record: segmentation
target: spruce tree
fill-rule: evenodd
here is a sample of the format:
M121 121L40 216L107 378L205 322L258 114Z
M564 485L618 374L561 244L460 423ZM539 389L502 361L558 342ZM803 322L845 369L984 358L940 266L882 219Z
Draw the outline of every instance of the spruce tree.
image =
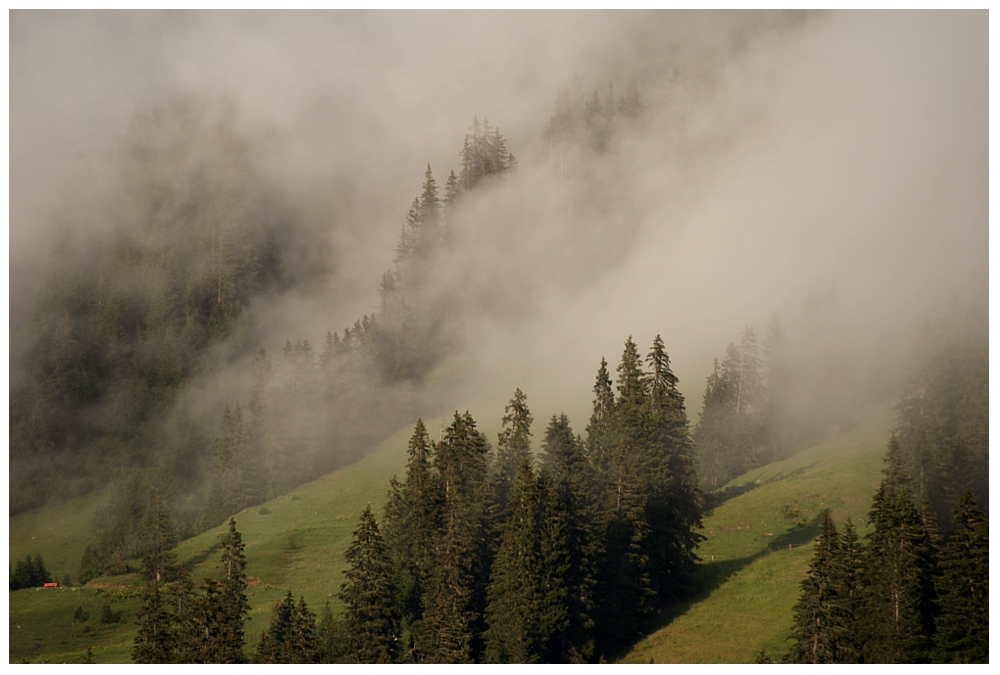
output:
M399 617L394 600L392 563L369 504L362 515L358 527L354 532L352 543L345 553L345 558L351 567L344 573L348 580L342 585L339 596L345 605L344 621L346 637L352 662L361 663L391 663L396 660L399 635Z
M141 527L143 543L142 548L143 577L148 580L154 580L161 583L167 581L172 569L174 558L172 551L177 542L166 505L161 498L158 490L154 490Z
M158 580L154 579L144 586L142 606L137 616L138 632L135 638L131 657L134 662L147 664L156 663L172 663L174 659L175 641L171 623L171 617L167 611L160 592Z
M932 602L934 597L932 581L933 563L928 544L928 536L910 494L910 478L904 466L898 441L892 436L889 443L883 472L885 476L873 500L869 521L873 529L868 535L866 574L863 603L864 662L888 663L923 662L928 658L930 633L928 626L933 626Z
M241 663L244 659L242 651L245 642L243 630L250 608L246 593L247 583L245 569L244 545L234 519L230 518L228 531L223 541L223 554L221 558L223 573L220 585L218 601L219 606L217 643L213 645L215 656L220 663ZM215 608L209 603L210 610Z
M862 541L849 515L841 530L839 553L834 559L833 577L838 596L836 608L840 631L837 647L838 663L862 663L864 631L862 617L863 585L865 576L866 557Z
M555 611L557 618L546 623L552 625L543 660L562 663L586 663L593 656L594 596L596 581L596 561L599 544L595 529L597 525L596 485L593 468L587 460L582 440L574 436L566 414L551 419L542 444L543 469L539 481L540 526L542 530L542 583L563 600L566 609Z
M424 594L424 640L417 648L430 662L445 663L470 662L482 654L481 635L485 629L484 618L487 586L491 561L489 536L494 499L487 471L489 444L467 411L463 416L456 412L454 420L437 446L434 462L443 496L441 527L435 543L434 567Z
M201 663L201 649L204 627L201 620L200 605L190 573L183 565L177 572L177 579L170 590L169 600L172 610L172 630L175 640L175 655L177 663Z
M593 404L593 411L587 429L587 450L590 462L602 476L606 470L610 454L610 435L611 417L614 404L614 396L611 379L608 372L606 360L602 357L595 384L593 390L595 397Z
M701 525L701 509L697 470L683 396L677 388L678 379L672 372L662 339L657 334L647 360L650 371L648 377L648 409L655 432L654 440L647 445L645 473L647 486L647 521L650 525L649 552L653 585L662 601L679 598L686 588L689 575L693 572L697 558L694 552L702 538L695 530Z
M505 409L504 414L501 420L502 428L498 438L497 453L498 472L496 489L498 502L501 509L505 507L515 475L523 461L531 459L531 426L533 418L526 404L526 397L518 387Z
M977 508L970 492L966 491L952 516L953 532L941 551L939 564L940 574L935 581L940 612L936 619L935 648L936 660L948 663L989 663L989 538L987 517Z
M487 663L531 663L540 659L539 628L541 604L539 594L545 590L539 587L539 547L540 529L535 520L539 510L533 472L528 458L522 458L513 483L506 521L502 531L500 545L493 563L487 594L486 621L488 626L485 636Z
M323 646L320 638L317 633L315 615L307 607L304 598L300 596L299 604L292 607L288 629L279 648L279 662L293 664L306 664L319 663L323 653Z
M820 536L816 542L812 561L806 578L801 584L800 598L794 609L795 621L792 637L795 641L787 659L793 663L837 663L842 661L840 650L841 633L844 628L841 608L841 591L837 571L837 561L841 554L840 539L828 509L822 513Z
M434 544L438 536L443 498L433 464L434 449L422 420L418 420L408 446L409 457L404 482L391 481L389 498L383 519L385 543L393 561L394 570L394 586L402 622L411 634L419 632L419 623L424 615L421 599L434 565Z

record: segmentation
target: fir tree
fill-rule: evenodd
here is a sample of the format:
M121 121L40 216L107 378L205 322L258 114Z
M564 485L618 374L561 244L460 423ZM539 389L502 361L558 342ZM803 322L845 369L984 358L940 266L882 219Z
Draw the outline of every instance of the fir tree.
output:
M523 461L531 459L531 426L533 418L526 404L526 396L517 388L511 401L506 405L504 414L501 420L502 428L498 438L497 455L498 473L496 490L498 502L501 508L505 507L515 475Z
M836 570L837 560L841 555L839 536L828 509L823 512L819 538L815 544L814 555L806 578L801 584L800 598L794 609L795 615L795 624L792 635L795 643L789 655L789 661L796 663L837 663L842 661L840 650L841 633L844 628L841 607L841 590Z
M172 608L172 629L175 641L177 663L201 663L201 650L204 627L201 621L200 604L189 571L183 566L177 570L177 579L170 590L169 601Z
M535 521L539 510L533 472L528 458L522 458L515 477L506 520L501 536L500 545L493 563L487 595L486 620L488 627L485 637L487 661L493 663L531 663L540 659L539 626L541 603L539 583L539 541L540 529Z
M446 431L443 441L437 445L434 463L443 495L441 529L436 541L433 570L424 595L424 642L418 648L430 662L445 663L470 662L482 653L481 635L485 629L483 619L490 565L489 533L492 525L489 517L494 504L487 473L488 443L469 414L460 415L456 412L453 422Z
M304 597L300 597L298 605L294 606L291 612L289 625L279 649L279 659L280 663L301 664L319 663L323 653L323 645L317 633L315 615L307 608Z
M223 554L221 558L223 569L223 576L219 587L217 625L217 637L213 649L217 662L226 663L241 663L244 659L242 651L244 644L243 627L250 609L246 594L247 583L245 569L244 545L240 534L236 529L235 519L230 518L227 534L223 540ZM209 603L209 611L215 610L213 603Z
M142 606L137 616L138 632L134 640L132 660L137 663L172 663L174 658L175 644L170 618L163 601L159 587L159 581L154 578L143 590Z
M940 610L936 620L936 632L934 638L937 660L950 663L989 663L989 548L988 523L985 515L977 508L970 492L966 491L952 516L953 533L940 552L940 576L935 580Z
M863 632L864 638L863 655L865 662L898 663L927 661L929 636L928 625L933 626L932 602L934 597L932 583L933 561L930 557L927 534L911 498L909 487L910 479L905 469L897 440L894 435L889 441L883 480L873 500L869 521L873 529L868 535L866 574L863 603L864 621Z
M608 373L606 360L602 357L601 362L593 390L595 395L592 414L587 429L587 449L590 462L601 474L606 470L610 452L610 434L611 416L614 404L614 395L612 387L612 382Z
M594 596L597 551L595 499L597 495L594 472L584 453L582 440L574 436L566 414L551 419L542 444L543 475L539 479L540 526L542 530L542 583L563 602L565 608L552 611L557 618L546 622L553 626L545 650L544 660L550 662L586 663L593 656Z
M166 506L157 489L153 494L146 512L141 528L143 539L142 555L143 567L143 575L145 579L160 582L165 582L172 568L174 557L172 550L177 542Z
M362 515L358 528L354 531L352 543L345 553L345 558L350 566L346 573L347 581L341 586L340 597L345 605L345 632L352 660L358 663L391 663L396 660L399 634L399 618L395 604L392 583L392 563L369 504Z

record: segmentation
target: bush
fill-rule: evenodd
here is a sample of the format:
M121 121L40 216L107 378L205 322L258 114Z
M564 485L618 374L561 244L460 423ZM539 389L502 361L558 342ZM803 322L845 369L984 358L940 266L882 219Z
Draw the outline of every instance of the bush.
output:
M78 606L75 611L73 615L73 621L81 621L85 622L89 620L90 616L88 612L83 609L82 606Z
M101 615L100 619L102 624L107 624L120 623L122 619L122 611L116 612L112 611L109 605L103 605L101 611Z

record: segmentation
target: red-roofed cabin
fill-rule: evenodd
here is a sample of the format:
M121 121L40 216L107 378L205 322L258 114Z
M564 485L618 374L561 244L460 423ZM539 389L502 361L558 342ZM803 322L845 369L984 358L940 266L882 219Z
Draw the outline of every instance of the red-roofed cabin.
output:
M47 582L42 585L47 588L50 587L58 587L58 583L54 582Z

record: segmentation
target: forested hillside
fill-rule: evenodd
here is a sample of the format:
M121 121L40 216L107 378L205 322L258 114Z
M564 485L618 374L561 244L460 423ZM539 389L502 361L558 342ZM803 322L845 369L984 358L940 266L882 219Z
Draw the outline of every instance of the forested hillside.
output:
M989 374L988 297L988 32L984 13L720 12L15 12L11 13L11 269L9 442L10 660L163 663L264 663L945 662L988 661Z

